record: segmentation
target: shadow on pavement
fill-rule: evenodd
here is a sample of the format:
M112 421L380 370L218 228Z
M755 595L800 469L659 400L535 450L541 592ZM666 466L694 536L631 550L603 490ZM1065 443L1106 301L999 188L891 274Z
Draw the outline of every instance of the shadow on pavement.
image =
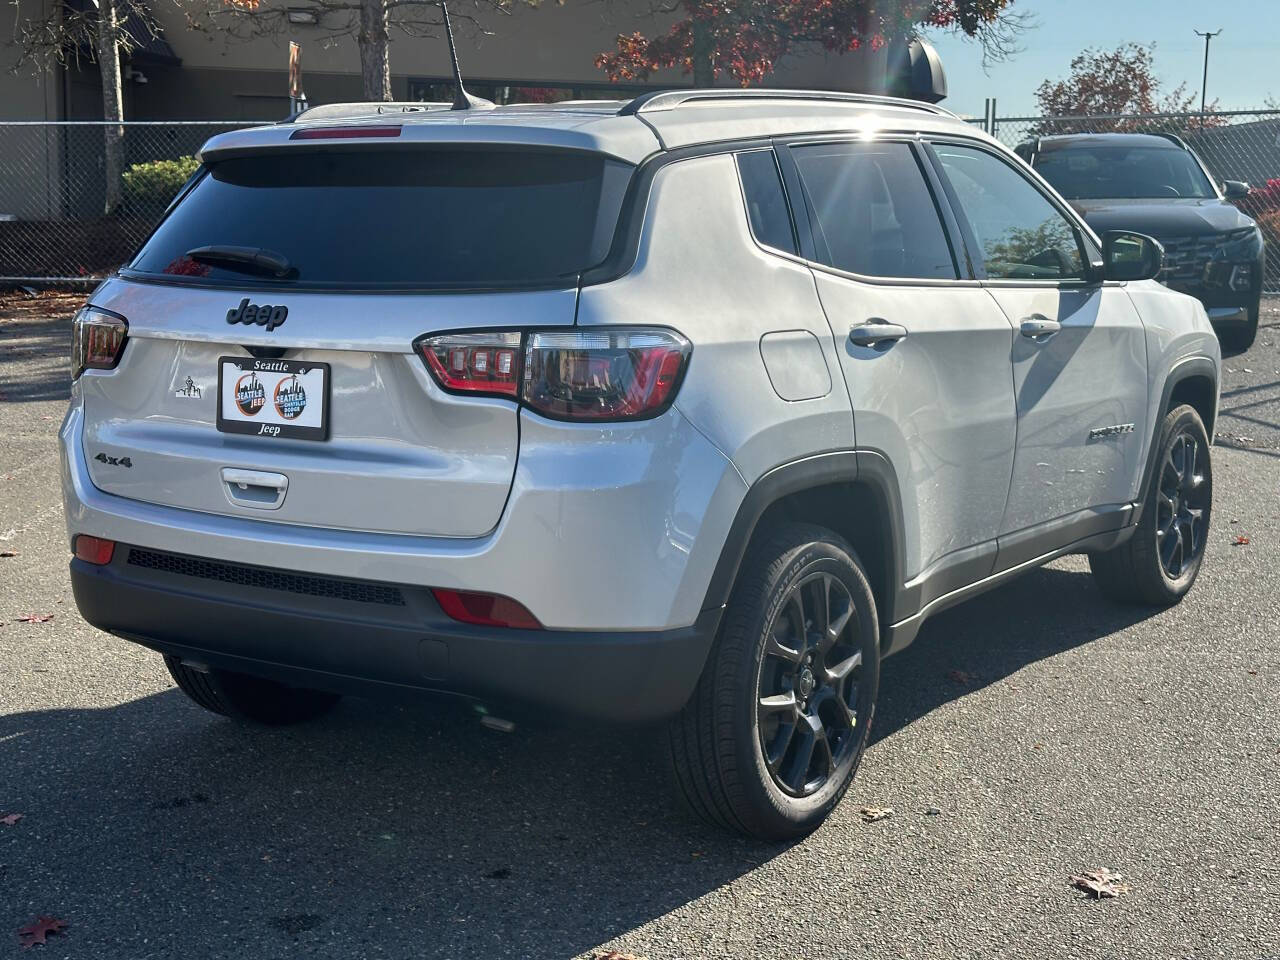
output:
M10 320L0 323L0 403L65 400L70 396L70 377L69 362L71 338L71 324L67 318Z
M247 728L203 713L173 689L110 708L38 711L0 717L0 770L7 785L0 802L27 815L17 827L0 830L0 886L9 891L0 914L15 927L37 913L56 912L74 925L57 947L58 956L274 956L302 950L327 956L408 955L567 957L590 949L715 890L785 850L705 829L675 810L655 730L526 726L509 735L490 732L459 706L433 703L404 708L349 699L323 721L291 729ZM1101 599L1087 574L1044 569L934 619L911 648L886 663L874 740L882 741L938 706L1040 660L1108 635L1145 616ZM953 668L975 677L963 685L947 676Z
M884 661L876 717L872 731L872 744L887 738L943 704L1008 677L1031 664L1115 633L1155 614L1155 610L1112 603L1099 593L1088 573L1044 568L1027 573L1013 582L928 619L916 641L903 652Z

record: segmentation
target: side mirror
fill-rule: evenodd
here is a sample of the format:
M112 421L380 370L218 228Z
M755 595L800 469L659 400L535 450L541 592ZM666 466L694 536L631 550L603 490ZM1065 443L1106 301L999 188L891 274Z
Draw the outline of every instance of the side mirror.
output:
M1223 182L1223 190L1225 198L1229 200L1236 200L1246 198L1250 192L1250 186L1247 182L1232 180L1228 180Z
M1112 230L1102 234L1105 279L1115 281L1132 281L1156 278L1164 267L1165 251L1160 242L1153 237L1125 230Z

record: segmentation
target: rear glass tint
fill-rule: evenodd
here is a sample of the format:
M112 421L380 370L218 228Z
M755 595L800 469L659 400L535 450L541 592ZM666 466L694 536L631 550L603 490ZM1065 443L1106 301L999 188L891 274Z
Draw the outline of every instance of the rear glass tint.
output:
M745 194L749 221L754 235L761 244L779 249L793 254L797 252L786 198L773 150L761 150L738 154L737 159Z
M599 155L565 151L428 149L305 152L296 150L215 162L145 244L128 269L141 274L179 276L198 282L354 288L512 287L576 282L576 275L606 258L632 167ZM225 263L194 262L187 254L204 246L259 248L286 259L292 271L281 281Z

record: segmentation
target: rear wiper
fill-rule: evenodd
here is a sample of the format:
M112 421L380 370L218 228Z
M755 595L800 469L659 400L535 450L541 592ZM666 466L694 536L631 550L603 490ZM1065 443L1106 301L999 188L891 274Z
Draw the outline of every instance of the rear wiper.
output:
M286 257L269 249L229 245L210 245L196 248L187 252L186 256L195 262L221 266L231 269L268 275L281 279L296 275L295 269Z

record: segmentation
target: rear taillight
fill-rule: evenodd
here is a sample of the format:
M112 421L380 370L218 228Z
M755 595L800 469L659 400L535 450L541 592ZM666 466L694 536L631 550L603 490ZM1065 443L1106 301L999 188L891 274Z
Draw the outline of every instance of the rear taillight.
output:
M118 364L127 338L128 323L123 318L88 305L78 312L73 321L72 358L72 379L78 378L85 369L112 369Z
M519 332L458 334L421 338L415 344L439 384L449 391L498 395L515 398L518 394L521 339Z
M448 391L513 398L545 417L572 421L612 421L645 419L662 413L673 400L691 353L690 343L674 331L656 328L622 328L614 329L468 333L425 336L414 343L439 385Z
M522 399L527 405L546 416L569 420L631 420L654 416L666 409L674 398L689 350L688 342L672 332L660 330L530 332L526 344Z
M111 562L116 542L109 540L81 534L75 537L73 549L76 558L94 565L105 565Z
M542 625L523 605L507 597L484 593L443 589L433 589L433 594L443 611L452 619L469 624L524 629L542 629Z

